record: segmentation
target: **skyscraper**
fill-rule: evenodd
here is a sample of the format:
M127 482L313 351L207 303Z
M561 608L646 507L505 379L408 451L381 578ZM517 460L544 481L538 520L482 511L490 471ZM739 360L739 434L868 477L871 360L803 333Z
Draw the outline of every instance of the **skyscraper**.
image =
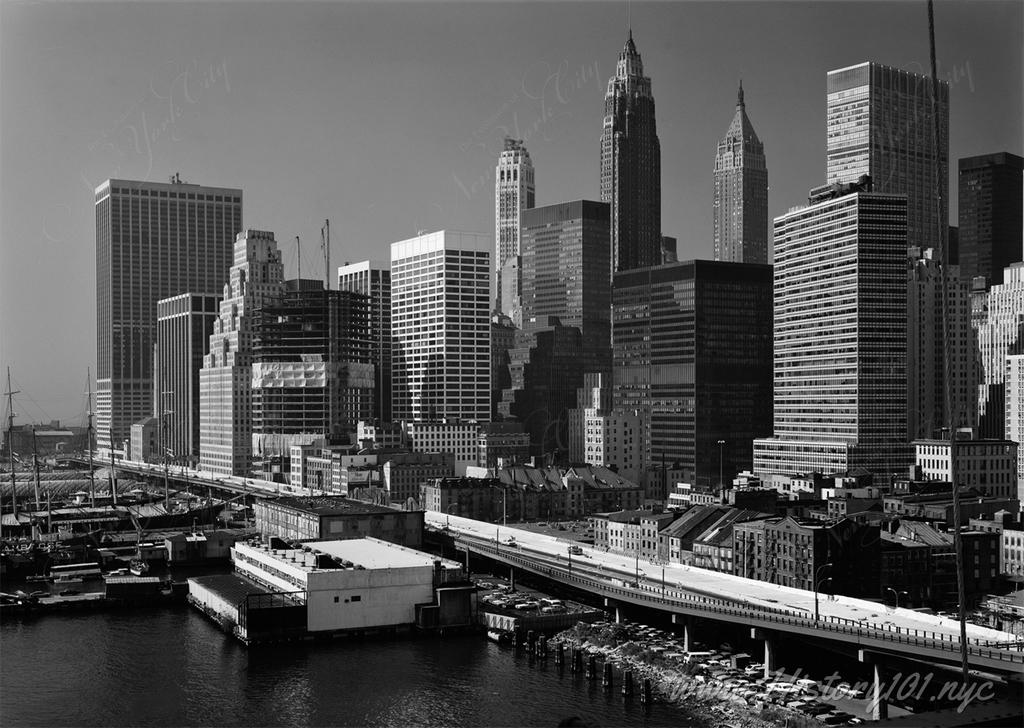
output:
M279 300L266 302L253 312L252 341L252 443L254 464L262 463L264 472L288 472L284 465L290 457L291 447L323 440L328 444L348 445L356 432L358 423L372 418L374 370L371 364L367 296L349 291L325 290L321 281L288 280Z
M716 154L714 172L714 260L756 263L768 263L768 176L763 146L746 114L742 84L739 88L735 114L724 138L719 142Z
M973 303L972 324L976 331L980 365L978 395L978 431L982 438L1001 439L1005 436L1005 413L1007 408L1005 396L1006 356L1024 353L1024 262L1017 262L1004 269L1002 283L994 285L986 292L980 292Z
M248 475L252 462L252 342L255 310L279 300L284 290L281 256L272 232L246 230L238 234L234 247L234 261L223 289L223 297L200 375L200 470L227 475Z
M221 291L230 265L234 236L242 227L242 190L208 187L177 182L163 183L109 179L95 190L97 303L97 380L96 419L97 447L115 447L129 437L131 424L151 415L154 395L153 352L157 337L157 301L186 292L216 294Z
M893 473L912 462L907 442L907 349L906 196L871 193L865 186L845 185L811 198L811 204L774 219L774 437L754 440L754 473L759 475L843 472L857 467L880 473Z
M381 261L364 261L357 263L347 264L338 268L338 289L368 296L369 310L368 322L370 343L370 361L375 367L375 379L373 416L383 422L392 421L392 402L391 301L391 272L389 263Z
M538 327L546 328L550 316L558 317L562 325L580 328L584 348L592 359L593 371L610 371L610 319L611 281L609 270L610 211L608 204L585 200L577 200L524 211L522 218L522 328L528 332Z
M939 145L937 150L933 141L932 78L875 63L867 62L827 72L827 183L854 183L863 175L870 175L875 193L894 193L907 195L907 247L940 249L941 236L948 235L948 192L949 84L939 81Z
M628 40L618 58L615 75L609 79L605 99L605 110L601 140L601 200L611 205L611 259L613 272L661 264L662 259L660 149L655 120L655 107L650 78L644 75L641 57L637 51L630 31Z
M940 429L948 426L946 387L948 383L956 420L955 427L967 427L975 424L977 374L975 337L971 324L971 293L969 284L961 279L958 266L939 263L934 257L934 251L911 248L907 261L908 309L907 328L908 440L937 437ZM944 285L947 292L947 315L943 323L941 294Z
M199 374L210 336L219 311L220 295L186 293L157 301L157 362L155 375L154 394L159 399L153 415L163 414L163 446L171 451L175 459L190 465L195 463L199 454Z
M568 453L568 412L574 408L577 389L583 385L584 372L611 372L610 313L611 300L609 207L606 203L578 200L524 211L522 219L522 329L509 353L510 378L498 412L519 419L531 437L532 453L539 456L553 453L562 458Z
M958 208L960 261L961 275L968 281L978 276L984 277L986 289L999 282L1003 269L1022 259L1022 233L1024 229L1024 207L1021 202L1024 191L1024 158L1004 152L960 159L958 167Z
M613 338L613 408L619 413L639 412L643 424L643 468L675 464L697 485L710 486L719 482L720 466L727 483L733 473L752 467L751 440L771 432L772 392L772 269L769 265L695 260L617 273L614 280L612 312Z
M393 417L397 420L434 421L450 418L485 421L490 418L490 321L489 314L490 236L477 233L438 231L395 243L391 245Z
M520 326L518 311L521 288L518 257L521 253L520 230L520 219L522 210L534 207L535 201L534 169L528 152L521 141L506 137L495 172L495 261L496 285L495 294L497 310L513 319L515 325Z

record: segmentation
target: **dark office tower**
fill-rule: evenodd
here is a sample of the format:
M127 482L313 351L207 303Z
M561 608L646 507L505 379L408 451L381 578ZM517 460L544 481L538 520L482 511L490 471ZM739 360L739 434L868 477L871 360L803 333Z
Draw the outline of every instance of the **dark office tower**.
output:
M392 414L391 284L390 262L376 261L364 261L347 265L338 268L338 289L368 296L369 313L368 318L371 363L375 366L375 383L372 417L384 422L391 422Z
M503 314L494 314L491 318L491 422L500 420L498 404L501 400L503 390L511 386L509 367L510 362L509 352L515 345L516 334L519 330L514 326L510 317Z
M1022 260L1022 236L1024 229L1022 217L1022 194L1024 190L1024 158L1005 152L960 159L958 175L958 214L961 275L969 281L976 277L984 277L986 290L1001 282L1003 270L1012 264Z
M605 113L601 138L601 200L611 205L611 241L612 271L619 271L655 265L661 263L661 211L660 146L655 125L655 103L652 95L650 78L644 76L642 60L635 47L631 33L618 59L615 75L609 80L605 97Z
M156 340L156 301L186 292L219 294L231 265L235 235L242 227L242 190L215 188L177 182L159 183L110 179L95 190L97 302L97 373L96 430L98 447L107 448L130 437L130 425L151 415L153 408L153 353Z
M181 464L194 465L199 459L199 405L200 399L199 374L210 336L218 317L220 296L201 294L185 293L157 301L157 354L154 393L158 399L153 413L158 416L162 413L164 418L163 445L171 451L170 457Z
M725 136L718 144L714 170L714 255L716 260L735 262L768 263L768 176L763 146L746 114L743 89L740 84L735 114Z
M530 437L530 454L550 464L563 464L567 462L569 451L569 420L577 398L577 391L584 383L584 349L579 328L574 326L561 326L553 316L547 327L530 333L520 331L516 336L516 346L509 351L510 388L504 390L498 408L503 419L517 419Z
M253 324L252 395L252 452L259 471L274 472L273 463L286 462L292 446L309 444L323 438L333 444L348 444L360 420L371 420L374 380L368 322L368 296L348 291L324 291L322 282L287 281L282 298L257 309Z
M610 321L611 281L609 271L610 232L609 205L600 202L579 200L522 211L522 288L523 330L528 333L547 326L549 317L557 317L562 325L580 328L589 371L610 371Z
M907 366L907 409L908 441L937 437L942 428L948 426L947 393L948 386L957 427L972 427L976 421L978 368L976 336L971 325L971 288L969 282L962 279L956 265L943 265L934 260L934 251L911 248L907 260L908 269ZM947 306L946 317L942 316L942 290L946 291Z
M772 267L768 265L697 260L617 273L614 279L612 315L613 335L613 400L616 411L640 411L645 430L644 467L677 463L697 485L710 486L719 483L720 455L726 483L734 473L752 467L752 440L772 431Z
M871 177L874 192L905 194L907 198L907 247L940 249L940 242L948 232L948 142L949 84L939 81L939 146L936 151L933 139L932 80L928 77L874 63L866 63L831 71L827 75L827 183L855 183L863 174ZM942 205L935 197L938 190Z

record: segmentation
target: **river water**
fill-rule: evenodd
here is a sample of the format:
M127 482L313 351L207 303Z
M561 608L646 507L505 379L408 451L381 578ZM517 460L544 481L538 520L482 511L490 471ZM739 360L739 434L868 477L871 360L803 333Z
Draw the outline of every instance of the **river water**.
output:
M610 694L567 668L561 676L552 659L535 662L475 635L283 645L247 650L189 607L174 607L6 620L0 627L0 723L4 726L556 726L562 719L577 715L590 726L680 726L688 724L682 711L662 703L642 708L636 698L625 704L617 689Z

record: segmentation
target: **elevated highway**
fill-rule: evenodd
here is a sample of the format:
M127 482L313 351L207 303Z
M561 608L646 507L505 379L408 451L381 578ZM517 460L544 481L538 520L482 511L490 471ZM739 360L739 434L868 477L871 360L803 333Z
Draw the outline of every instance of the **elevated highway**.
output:
M959 665L960 656L959 622L851 597L820 595L815 619L815 596L810 592L673 563L657 563L580 546L582 553L574 555L568 550L573 542L519 529L426 511L426 524L450 532L458 548L602 596L610 604L630 604L663 610L684 617L697 617L746 625L756 630L835 641L866 652L923 660L935 664ZM968 624L968 657L972 669L1019 676L1024 672L1024 646L1013 635Z

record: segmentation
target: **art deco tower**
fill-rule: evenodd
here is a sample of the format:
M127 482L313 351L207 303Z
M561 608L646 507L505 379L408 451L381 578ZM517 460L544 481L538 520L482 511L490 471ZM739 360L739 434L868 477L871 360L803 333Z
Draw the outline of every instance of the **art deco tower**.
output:
M521 226L520 219L522 210L534 207L535 201L534 169L528 152L521 140L506 138L495 172L495 255L496 287L495 294L496 308L502 313L510 317L517 326L521 325L520 309L521 281L520 265L521 245L520 234Z
M768 263L768 176L763 146L756 134L746 113L742 86L740 84L735 114L725 136L718 144L714 170L714 260L734 262Z
M651 90L651 79L644 76L641 55L636 51L631 32L618 60L615 75L609 80L605 97L605 112L601 142L601 201L611 204L611 234L612 270L619 271L661 264L661 227L660 146L655 125L655 104Z

